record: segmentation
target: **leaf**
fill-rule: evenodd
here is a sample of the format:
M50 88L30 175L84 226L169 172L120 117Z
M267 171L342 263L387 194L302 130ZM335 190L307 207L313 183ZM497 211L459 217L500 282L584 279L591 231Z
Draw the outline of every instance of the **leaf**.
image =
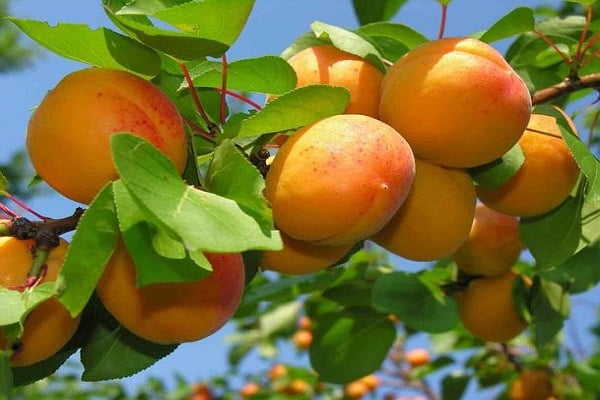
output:
M239 60L232 62L227 65L227 88L233 90L245 91L259 93L281 94L295 88L297 79L295 71L285 60L280 57L274 56L264 56L255 58ZM200 87L222 88L222 63L206 61L190 71L195 86ZM181 87L188 87L185 84Z
M9 184L8 180L0 170L0 194L4 195L8 193L8 190Z
M363 307L356 307L343 310L339 312L326 314L317 319L313 333L313 341L309 350L310 363L323 381L335 383L346 383L372 373L380 367L396 337L396 331L392 322L384 315L374 312L371 308Z
M352 1L355 14L360 24L363 25L374 22L382 21L386 21L392 18L406 2L406 0L354 0Z
M229 123L225 127L225 136L230 137L240 137L253 136L296 129L326 117L343 113L346 108L350 98L349 92L344 88L325 85L311 85L298 88L284 94L271 101L260 110L240 122Z
M570 293L581 293L591 289L600 282L600 242L596 242L590 246L586 247L575 254L564 262L549 270L543 272L541 276L546 279L558 282L564 285Z
M11 400L11 395L13 391L13 379L12 372L10 364L10 358L8 354L4 351L0 351L0 399Z
M231 45L235 42L244 28L254 4L254 0L215 0L191 1L176 5L165 4L158 4L153 0L137 0L120 9L116 15L133 15L140 14L152 16L176 27L185 33Z
M60 293L59 299L69 311L72 316L78 315L83 309L93 293L97 283L103 272L106 264L111 256L119 234L116 212L113 201L112 186L111 183L102 189L84 213L80 220L73 236L63 265L56 282L56 287Z
M525 159L523 152L519 144L517 143L506 153L502 157L484 165L471 168L468 171L474 181L482 186L489 188L495 188L499 187L505 183L516 174L523 164Z
M518 7L507 14L497 21L480 36L479 39L485 42L489 43L504 39L514 35L534 30L535 26L535 20L532 8L522 7Z
M564 320L569 314L569 297L559 284L543 280L537 280L532 288L533 296L531 303L531 310L534 317L532 325L536 345L539 349L552 340L555 336L563 327Z
M95 66L128 70L150 78L160 72L160 59L154 50L132 39L106 28L100 28L93 30L86 25L80 24L59 23L54 27L45 22L11 17L7 18L34 40L49 50L63 57Z
M445 376L442 380L442 398L447 399L458 399L462 398L465 391L466 390L472 376L464 374L460 372L451 372Z
M157 236L169 237L157 228L149 223L145 212L138 206L121 181L116 181L114 185L115 201L123 240L136 268L136 282L139 287L150 284L164 282L185 282L197 280L207 276L212 267L206 258L204 262L199 267L194 259L189 256L181 243L173 240L169 244L165 243L168 239L157 239ZM168 258L156 252L154 240L160 241L162 245L170 247L163 252L173 252L172 247L176 247L175 252L181 251L182 255L180 258Z
M585 144L569 130L568 130L561 125L560 126L564 139L580 169L587 180L585 191L585 199L586 203L594 203L600 201L600 162Z
M458 313L455 299L446 295L439 299L439 291L434 291L420 278L418 274L405 272L395 272L382 275L376 280L373 289L373 306L380 312L394 314L408 326L414 329L432 333L440 333L454 328L458 323Z
M10 325L12 324L19 323L26 311L26 308L20 292L16 290L10 290L0 286L0 326Z
M578 248L582 230L581 220L582 202L579 198L570 197L558 207L546 214L536 217L520 218L519 229L520 237L536 262L536 267L545 270L557 266L571 257Z
M171 161L147 141L129 134L113 134L111 141L114 162L121 179L136 202L150 216L153 223L171 237L181 241L189 252L202 251L221 253L226 252L240 252L252 249L280 249L282 245L278 230L265 233L257 221L242 210L235 201L185 185Z
M428 38L413 28L409 26L396 23L381 22L366 25L359 28L357 31L364 35L371 37L383 37L391 39L406 46L409 50L428 41Z

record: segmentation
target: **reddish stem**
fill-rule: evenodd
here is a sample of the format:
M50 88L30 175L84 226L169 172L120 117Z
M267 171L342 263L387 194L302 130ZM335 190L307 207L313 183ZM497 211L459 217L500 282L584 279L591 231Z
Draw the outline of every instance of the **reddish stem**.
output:
M202 118L209 127L212 123L208 117L203 107L193 84L193 80L190 75L189 71L185 63L181 62L179 64L182 71L187 84L194 103L198 111Z
M196 124L188 118L184 117L185 122L189 125L194 132L195 133L203 137L212 142L214 142L214 139L212 135L200 126Z
M263 109L262 108L262 106L248 98L235 92L229 90L225 90L218 88L215 89L221 92L221 93L225 93L227 95L235 98L249 105L257 110Z
M20 216L14 212L7 207L7 206L0 202L0 212L1 212L12 218L16 218Z
M592 11L592 7L588 5L586 12L586 21L583 29L580 36L578 43L576 54L577 59L580 60L583 55L586 50L587 52L587 47L582 53L582 47L588 32L590 23L591 23Z
M442 9L442 13L441 18L439 31L438 35L438 39L442 39L444 36L445 29L447 17L447 11L448 7L447 4L443 4L442 6L441 4Z
M34 210L32 209L27 205L11 194L7 194L7 198L8 198L17 205L24 210L43 221L47 220L50 218L40 214Z
M558 48L554 42L541 32L537 30L533 30L533 34L534 33L550 46L551 48L555 50L566 63L570 65L572 61L569 56L565 54Z
M220 119L221 125L224 125L226 121L226 102L227 80L228 65L226 53L222 54L222 83L221 88Z

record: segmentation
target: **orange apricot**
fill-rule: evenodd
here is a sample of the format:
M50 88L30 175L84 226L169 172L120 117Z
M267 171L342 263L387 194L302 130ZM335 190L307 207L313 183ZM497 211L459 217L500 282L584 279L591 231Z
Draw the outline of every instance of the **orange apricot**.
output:
M417 159L416 164L416 177L411 191L407 199L390 221L377 233L371 237L374 242L391 252L407 259L419 261L430 261L449 256L467 239L474 215L476 204L476 197L475 188L469 175L463 170L446 168Z
M376 389L380 386L381 382L378 376L374 374L370 374L360 378L360 381L364 383L370 391L374 391Z
M383 227L404 201L410 190L414 177L414 157L408 144L394 129L380 121L364 115L344 114L322 119L297 131L279 150L272 163L266 177L264 193L272 208L275 225L282 231L293 238L318 244L338 246L354 243L368 237Z
M210 275L197 281L177 283L156 283L137 288L135 266L123 242L120 240L97 286L97 293L104 306L123 326L136 335L150 341L163 344L187 342L201 339L220 329L232 316L240 302L245 282L244 264L240 254L205 254L213 269Z
M68 311L56 298L52 297L40 304L30 312L25 321L22 336L17 344L18 348L11 358L11 364L16 367L28 366L44 360L55 354L70 340L77 330L80 321L79 317L72 318ZM19 240L13 237L0 237L0 286L7 288L12 288L26 283L30 269L33 263L33 255L32 251L34 244L33 240ZM49 253L46 263L46 269L40 283L51 282L56 280L68 249L68 242L61 240L58 247L53 248ZM8 343L0 329L0 349L6 349Z
M413 348L415 349L408 350L405 355L406 362L412 367L416 367L424 365L430 362L430 354L428 350L424 348Z
M27 131L26 146L33 165L39 175L52 187L64 196L81 203L89 203L104 185L118 177L112 159L109 139L113 133L128 132L148 140L172 160L179 172L183 171L187 158L187 138L182 118L176 107L162 91L151 83L129 72L105 68L90 68L71 73L62 79L54 89L50 90L32 114Z
M325 84L347 88L351 97L345 112L349 114L362 114L377 118L379 110L380 88L384 74L371 63L365 59L341 50L331 45L321 45L306 48L291 56L287 61L295 71L298 79L295 87L302 87L314 84Z
M264 251L262 256L261 263L262 269L275 271L280 273L297 275L315 272L326 268L334 264L345 256L353 247L352 243L336 246L319 245L309 242L295 239L281 231L281 236L283 243L283 249L276 251L272 250Z
M278 363L276 364L275 364L269 369L267 374L270 380L276 380L286 376L288 373L288 368L284 364Z
M509 150L518 140L526 126L531 112L531 98L526 85L498 51L484 42L471 38L444 38L423 44L413 49L402 57L389 68L382 84L382 94L380 104L380 119L392 126L404 136L412 147L416 157L438 164L450 167L471 167L487 163L499 157Z
M495 342L505 342L517 336L527 327L527 323L518 312L513 296L513 282L520 277L514 273L510 272L500 277L486 278L477 278L470 281L466 289L457 295L457 301L460 318L465 328L480 340Z
M292 340L296 347L301 350L305 350L309 348L312 342L313 338L313 333L309 330L304 329L300 329L293 334Z
M524 154L524 163L514 176L498 188L477 187L478 198L489 207L505 214L517 216L537 216L548 212L560 205L571 193L579 178L580 170L563 138L562 133L556 119L552 116L541 114L532 114L531 119L519 142Z
M360 399L371 391L367 384L361 380L357 380L349 383L345 386L344 391L346 398L355 400Z
M546 372L538 370L524 370L519 375L517 379L510 384L508 396L510 400L547 400L553 397L553 386L550 377Z
M261 390L261 389L260 385L254 382L247 382L240 390L240 396L245 399L250 398L258 394Z
M474 220L468 238L452 256L459 269L468 275L476 275L488 277L501 276L507 273L518 260L523 247L519 234L519 222L516 217L496 212L480 202L476 208Z

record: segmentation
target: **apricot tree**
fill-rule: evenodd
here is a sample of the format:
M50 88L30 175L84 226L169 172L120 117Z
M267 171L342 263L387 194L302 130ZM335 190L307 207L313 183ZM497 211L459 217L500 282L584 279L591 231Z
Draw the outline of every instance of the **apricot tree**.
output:
M64 196L85 205L64 218L52 219L28 207L10 192L10 182L0 174L0 191L10 202L0 203L1 274L20 278L0 280L0 395L9 398L18 388L52 375L78 351L84 381L106 381L136 374L172 352L180 343L202 339L232 320L238 332L228 354L235 366L256 346L273 355L278 338L294 340L299 351L308 351L311 369L288 366L261 375L239 390L244 397L355 398L387 388L411 387L429 398L461 398L472 379L482 387L499 385L504 395L520 399L542 375L546 398L593 398L598 392L598 352L580 358L562 344L572 295L589 292L600 280L600 168L595 100L600 84L600 8L594 0L569 1L553 12L518 6L485 30L447 38L444 27L451 0L438 0L442 14L438 38L428 38L410 26L389 21L405 1L352 1L361 26L352 29L315 21L282 54L237 60L227 58L253 9L254 0L103 0L100 5L116 29L65 23L51 26L43 21L8 17L15 26L55 54L89 65L58 82L32 113L25 141L38 177ZM48 303L65 315L63 342L52 344L34 329L51 317ZM445 374L437 390L426 384L427 374L461 362L455 351L471 349L462 374ZM420 333L430 335L436 354L421 354L419 362L411 361L405 339ZM411 270L390 262L390 256L429 262ZM231 398L233 390L221 382L207 396ZM56 256L67 237L70 243L55 275ZM483 204L498 216L482 217ZM503 54L495 45L501 41L509 43ZM32 362L18 362L30 352Z

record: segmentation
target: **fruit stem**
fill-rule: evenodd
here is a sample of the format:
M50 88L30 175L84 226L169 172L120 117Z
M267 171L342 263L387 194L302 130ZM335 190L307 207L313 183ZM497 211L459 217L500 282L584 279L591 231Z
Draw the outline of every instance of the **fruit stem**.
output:
M221 58L222 62L222 83L221 87L220 110L220 119L221 125L224 125L226 121L226 101L227 79L228 65L226 53L223 53Z
M442 39L444 36L446 24L447 16L447 12L448 6L447 4L443 4L441 5L442 11L439 30L438 35L438 39Z
M17 218L18 216L18 214L17 214L11 210L4 204L0 202L0 211L6 215L12 218Z
M567 77L561 82L546 88L541 89L535 92L532 97L532 101L533 105L537 105L546 103L559 97L582 89L591 89L600 90L600 73L595 73L575 78Z
M49 218L37 212L28 206L28 205L21 201L13 195L9 193L5 193L6 197L16 204L18 206L29 213L43 221L48 219Z
M251 106L257 110L263 109L262 108L262 106L248 98L237 93L226 89L224 90L220 88L215 89L219 91L237 99Z
M180 61L179 65L188 86L189 91L197 110L206 124L208 128L211 135L213 135L214 130L218 128L209 118L203 107L193 84L193 80L185 63Z
M587 45L582 51L583 45L588 32L591 21L592 15L592 7L587 5L586 12L586 20L579 39L576 52L576 58L580 61L584 54L588 49Z
M545 42L553 49L555 50L564 61L566 63L571 66L572 60L567 54L566 54L559 49L553 41L544 34L538 30L534 29L533 32L535 34L539 37Z
M33 287L43 279L47 270L47 266L46 262L49 256L50 248L41 246L39 247L36 245L33 251L33 262L31 267L29 271L27 283L30 285L27 288Z
M196 124L188 118L184 117L185 122L190 126L193 131L197 134L214 143L215 141L214 137L200 126Z

